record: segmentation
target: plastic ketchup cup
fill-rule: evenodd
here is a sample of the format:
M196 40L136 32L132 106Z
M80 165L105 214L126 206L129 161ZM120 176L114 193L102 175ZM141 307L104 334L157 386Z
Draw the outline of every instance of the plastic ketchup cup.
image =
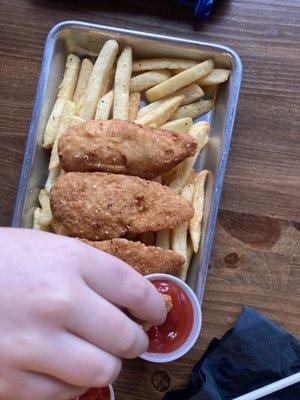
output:
M157 289L160 293L169 295L172 299L172 308L167 317L166 321L160 326L151 328L148 332L149 342L149 346L147 351L141 355L141 358L148 361L160 363L173 361L181 357L185 354L192 348L199 336L201 328L202 318L201 310L199 302L196 296L192 290L186 283L171 275L158 273L145 276Z
M72 400L115 400L114 390L113 389L112 384L108 386L103 388L92 388L82 395L77 397Z

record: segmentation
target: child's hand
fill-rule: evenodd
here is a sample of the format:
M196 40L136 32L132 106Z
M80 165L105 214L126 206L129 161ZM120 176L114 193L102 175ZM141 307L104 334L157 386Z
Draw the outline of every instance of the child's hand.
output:
M148 339L142 328L128 317L120 308L128 310L135 317L154 324L160 324L165 320L166 314L164 302L156 290L149 282L120 260L82 243L78 240L32 230L1 228L0 234L0 400L54 400L69 399L84 392L88 387L103 387L114 381L120 372L122 358L136 358L147 349Z

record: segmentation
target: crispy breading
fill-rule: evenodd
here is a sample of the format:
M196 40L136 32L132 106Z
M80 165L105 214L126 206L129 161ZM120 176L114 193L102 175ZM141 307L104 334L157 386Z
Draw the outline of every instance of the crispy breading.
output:
M98 171L134 175L148 179L153 178L169 170L188 157L194 155L197 147L197 142L191 135L141 126L129 121L115 119L106 121L94 120L86 122L68 129L59 140L59 155L62 168L66 171L91 172Z
M153 181L148 181L137 177L131 176L96 172L90 173L71 172L60 176L53 186L50 195L50 201L53 217L69 231L70 235L91 240L104 240L123 236L128 232L139 233L151 231L156 231L166 228L173 228L192 218L194 211L192 204L178 195L169 188Z
M98 249L106 252L122 260L131 266L140 273L144 275L155 273L164 273L176 275L185 261L184 257L173 251L169 250L163 250L160 248L153 246L147 246L140 242L133 242L123 238L117 238L112 240L100 241L89 241L82 238L82 241Z

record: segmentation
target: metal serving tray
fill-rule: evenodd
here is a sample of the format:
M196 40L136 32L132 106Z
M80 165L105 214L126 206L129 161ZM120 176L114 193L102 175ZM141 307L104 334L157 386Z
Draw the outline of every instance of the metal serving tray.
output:
M229 48L220 45L155 34L75 21L67 21L54 26L48 35L46 42L36 96L16 202L13 219L12 226L28 228L32 228L33 212L38 203L38 194L40 189L44 187L48 171L49 153L42 148L42 140L46 122L55 101L59 85L61 81L67 54L72 52L80 56L96 56L104 42L110 38L116 39L121 46L129 45L133 47L135 57L143 58L167 56L172 57L182 57L200 60L212 58L217 66L231 69L230 79L225 83L221 85L215 109L199 119L207 120L211 125L211 132L209 144L205 147L197 161L196 170L208 169L210 173L207 181L204 211L203 232L199 253L193 257L188 276L188 282L195 291L201 302L203 294L210 256L228 153L229 149L240 87L242 72L241 62L237 54Z

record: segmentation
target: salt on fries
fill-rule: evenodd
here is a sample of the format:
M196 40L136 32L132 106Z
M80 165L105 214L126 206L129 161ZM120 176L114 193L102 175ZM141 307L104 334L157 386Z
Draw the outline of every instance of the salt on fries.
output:
M159 127L171 118L179 107L184 96L177 96L164 101L158 106L151 111L136 119L135 122L144 126L148 126L153 123L154 123Z
M164 57L132 61L132 48L128 46L122 49L118 57L119 49L118 41L111 39L104 44L94 65L87 57L81 61L75 54L68 55L62 80L57 97L45 128L43 148L52 149L49 166L49 173L45 186L39 193L39 205L34 212L33 228L49 231L64 235L69 235L63 225L53 219L49 199L51 188L59 176L65 172L61 170L58 154L58 142L60 137L67 128L94 118L104 120L112 118L127 119L148 127L165 129L194 136L198 144L196 154L185 160L162 176L153 179L168 186L193 204L195 211L194 216L188 221L172 230L166 229L156 232L147 232L141 235L127 235L127 240L141 240L166 250L173 250L183 255L186 260L178 276L185 281L193 252L199 251L204 204L205 187L208 171L202 171L198 174L193 171L194 165L201 150L208 142L210 125L203 121L193 125L193 119L213 109L219 86L229 78L230 70L215 68L213 60L197 61L188 59ZM145 96L149 103L140 109L140 104ZM132 76L132 72L139 73Z
M200 243L201 233L201 224L203 216L204 203L205 187L205 183L209 172L206 169L197 174L193 180L194 190L192 202L194 207L195 212L193 217L189 222L189 230L191 238L194 253L198 252Z
M198 65L196 61L188 59L174 58L155 58L151 59L144 59L133 62L133 72L150 70L165 69L175 70L177 69L184 70L193 66Z
M103 94L107 80L109 76L118 52L119 46L116 40L108 40L103 46L91 72L84 96L81 108L79 114L80 117L86 120L89 120L94 118L98 101L98 100Z
M189 85L194 82L198 79L206 75L213 70L214 64L212 60L208 60L187 69L180 73L161 83L146 91L145 95L148 101L152 102L174 93L179 89Z
M130 88L130 92L142 92L168 79L172 77L172 73L168 70L158 70L156 71L151 71L147 72L137 75L132 78L131 79Z
M135 93L130 94L129 99L129 112L128 119L132 121L134 121L137 117L137 115L141 98L141 94L139 92L135 92Z
M177 91L172 95L166 97L160 100L155 101L140 109L138 113L138 117L142 116L146 113L152 110L158 106L162 104L162 102L168 99L183 95L184 97L181 102L181 106L192 103L193 102L204 96L204 93L202 89L197 84L193 83Z
M108 120L110 116L112 108L114 96L114 92L115 91L111 90L102 97L100 99L97 106L95 117L95 119Z
M175 228L172 232L171 245L171 249L176 252L182 255L185 259L185 263L182 267L181 275L183 275L182 272L188 269L187 260L187 253L188 235L188 231L189 221L185 221L183 224ZM194 193L194 186L192 183L185 186L181 192L181 196L188 201L192 202L193 197Z
M56 135L52 149L51 154L49 165L49 169L50 171L56 169L59 165L58 146L58 142L61 135L67 130L70 125L71 118L74 116L76 107L74 102L67 100L66 102L62 113L60 122Z
M81 66L75 91L72 100L73 102L78 103L78 102L84 94L86 89L87 85L91 72L93 68L93 63L87 58L82 61Z
M114 88L113 114L113 118L127 120L129 113L129 91L132 69L132 47L125 47L120 56L117 63L115 75Z
M196 139L198 143L197 150L195 155L186 159L166 174L166 177L171 176L172 178L168 186L179 194L187 182L189 178L199 154L202 149L208 142L208 136L210 127L208 123L203 121L193 125L190 129L188 133Z
M187 117L189 118L184 118L171 121L170 121L166 123L161 126L161 129L164 129L173 131L181 133L188 133L188 132L191 127L193 123L193 122L192 118Z
M184 118L188 117L195 118L200 116L206 113L211 110L214 106L214 101L212 100L201 100L196 102L180 107L177 111L174 117L174 119L180 118Z

